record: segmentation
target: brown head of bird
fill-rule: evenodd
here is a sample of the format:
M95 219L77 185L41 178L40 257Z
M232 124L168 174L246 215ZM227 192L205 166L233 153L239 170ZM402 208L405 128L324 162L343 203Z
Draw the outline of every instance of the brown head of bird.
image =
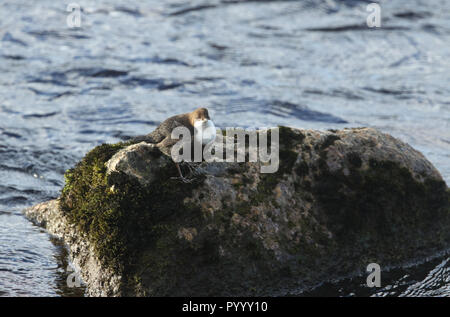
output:
M196 109L190 113L190 122L194 127L196 121L205 121L210 120L208 109L201 107Z

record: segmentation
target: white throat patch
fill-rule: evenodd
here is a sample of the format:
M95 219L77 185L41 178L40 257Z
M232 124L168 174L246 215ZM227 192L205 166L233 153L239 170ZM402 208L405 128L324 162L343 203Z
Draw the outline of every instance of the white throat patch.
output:
M212 141L216 138L216 128L212 120L198 120L194 122L195 136L195 141L200 143L201 142L204 146L205 145Z

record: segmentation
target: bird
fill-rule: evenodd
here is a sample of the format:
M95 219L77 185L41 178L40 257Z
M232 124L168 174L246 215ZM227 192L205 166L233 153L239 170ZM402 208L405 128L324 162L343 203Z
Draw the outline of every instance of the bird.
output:
M134 137L130 141L134 143L144 142L153 144L163 153L169 156L171 156L172 147L180 140L172 138L172 131L178 127L184 127L188 129L191 134L191 143L193 147L195 142L202 145L202 147L212 141L216 138L216 131L214 123L211 119L207 108L200 107L191 112L175 115L163 121L155 130L148 134ZM182 175L179 164L175 162L180 178L184 182L191 182ZM188 163L188 167L192 170L192 168Z

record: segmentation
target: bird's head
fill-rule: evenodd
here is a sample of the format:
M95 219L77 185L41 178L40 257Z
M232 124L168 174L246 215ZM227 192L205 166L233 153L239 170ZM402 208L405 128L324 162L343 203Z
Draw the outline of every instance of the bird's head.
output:
M196 134L199 140L202 144L206 144L215 139L216 135L216 129L214 124L212 120L210 119L208 111L206 108L198 108L191 113L191 122L195 130L197 131Z
M198 122L205 122L205 123L209 120L211 120L209 116L208 110L205 108L198 108L192 112L191 113L191 122L194 127L197 123L198 126Z

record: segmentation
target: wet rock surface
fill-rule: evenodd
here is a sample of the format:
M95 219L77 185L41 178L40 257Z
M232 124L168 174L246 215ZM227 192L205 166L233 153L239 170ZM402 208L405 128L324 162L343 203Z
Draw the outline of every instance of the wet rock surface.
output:
M322 283L364 272L367 265L373 262L380 264L381 268L396 267L449 248L450 238L450 213L449 190L439 173L423 155L398 139L370 128L362 128L326 131L302 130L280 127L280 163L278 171L272 174L260 174L260 163L200 163L192 183L186 184L172 178L178 174L169 157L155 153L146 143L103 145L95 148L74 168L66 172L66 184L59 199L38 205L25 210L28 217L65 241L75 264L80 268L90 296L177 296L294 295Z

